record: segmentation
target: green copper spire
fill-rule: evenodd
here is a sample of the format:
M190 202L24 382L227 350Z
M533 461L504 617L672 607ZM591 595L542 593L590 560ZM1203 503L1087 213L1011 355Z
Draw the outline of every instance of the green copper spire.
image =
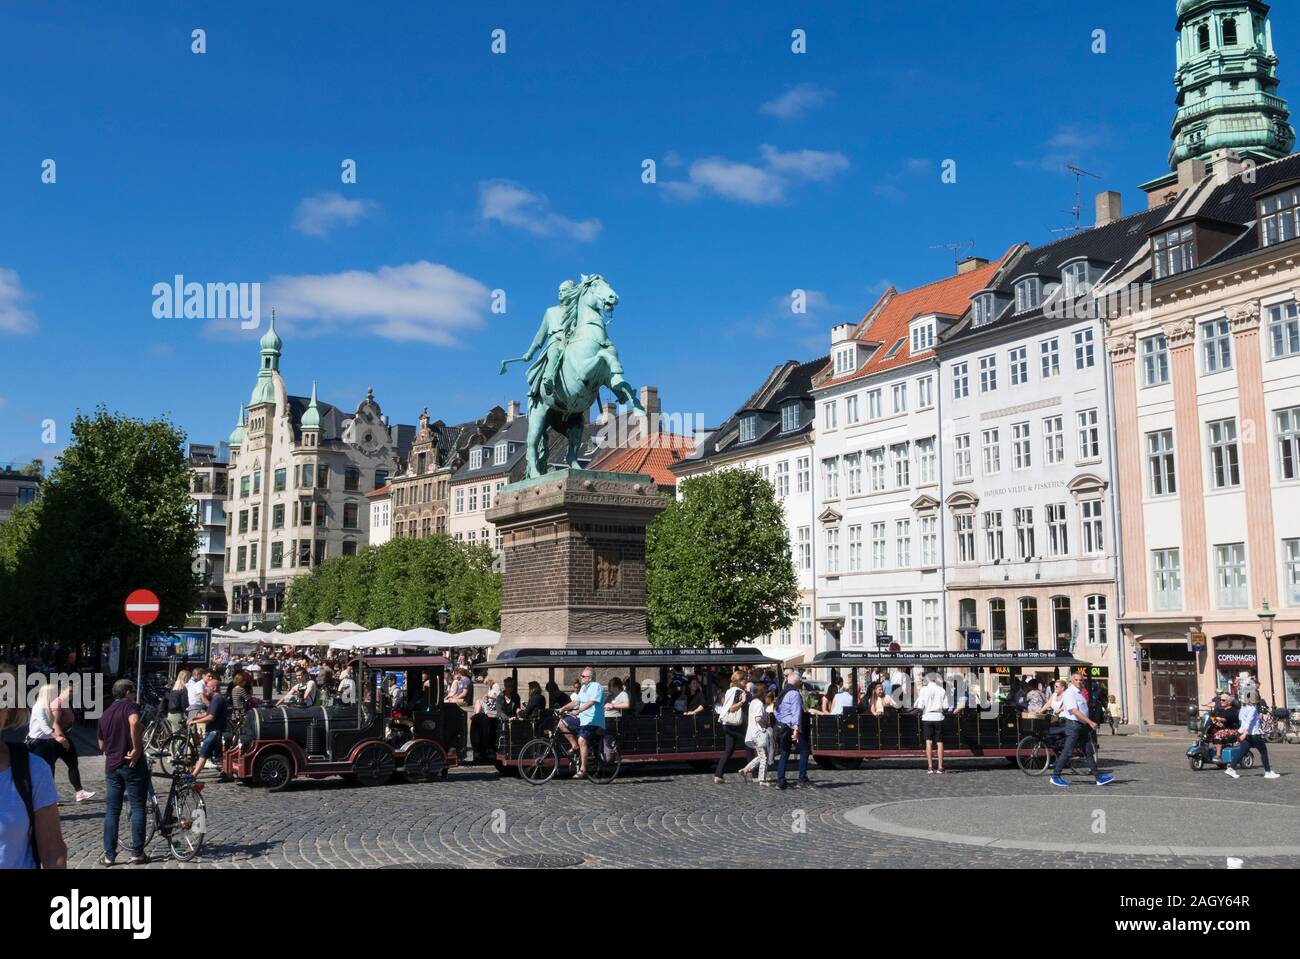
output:
M314 380L309 404L302 417L301 422L301 428L305 430L319 430L321 425L320 417L320 413L317 401L317 388Z
M273 380L273 373L278 371L279 361L282 345L282 340L275 331L275 312L272 308L268 329L260 339L261 355L261 365L256 383L249 401L250 407L266 403L275 404L275 392Z
M1268 4L1258 0L1177 0L1177 69L1175 79L1177 110L1172 129L1173 143L1169 158L1171 170L1187 159L1207 160L1213 152L1229 148L1246 157L1262 162L1288 155L1295 143L1287 102L1276 94L1278 60L1273 49Z
M244 429L243 425L244 409L241 403L237 417L236 424L234 429L229 436L228 442L232 448L242 446L244 439Z

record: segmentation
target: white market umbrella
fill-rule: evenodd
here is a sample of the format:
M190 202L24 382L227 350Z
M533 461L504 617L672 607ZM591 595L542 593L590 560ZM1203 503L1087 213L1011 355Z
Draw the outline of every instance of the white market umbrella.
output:
M491 647L499 644L502 635L498 632L482 628L477 628L457 633L451 636L450 648L477 647Z
M329 649L348 650L372 648L383 648L402 644L403 631L390 627L382 627L377 629L344 636L330 641Z

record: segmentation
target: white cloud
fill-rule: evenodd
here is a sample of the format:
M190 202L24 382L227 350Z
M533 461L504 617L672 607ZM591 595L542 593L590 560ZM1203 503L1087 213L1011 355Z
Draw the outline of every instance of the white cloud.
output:
M480 182L480 218L486 221L496 221L519 228L538 236L564 236L580 242L588 242L598 235L602 227L600 220L594 218L575 220L553 212L545 195L532 192L516 182L502 180Z
M934 162L926 158L909 158L899 171L880 177L872 188L876 195L895 200L903 200L907 195L907 188L912 185L923 182L927 179L934 178L934 182L938 182L934 169Z
M263 284L261 300L264 312L272 307L276 308L277 330L304 335L338 332L361 337L377 337L400 342L420 342L446 346L458 345L461 334L480 329L490 304L490 291L483 283L441 264L420 261L393 266L383 266L374 271L352 270L333 274L274 276ZM227 321L212 321L206 329L212 335L231 335L238 326Z
M833 93L831 91L810 83L802 83L788 89L784 94L761 105L759 111L785 120L798 119L825 103Z
M849 167L849 160L842 153L807 150L784 152L767 144L760 146L761 159L758 163L738 161L722 157L707 157L691 162L687 181L666 181L663 185L670 196L685 200L697 199L706 192L751 205L771 205L783 202L789 187L796 182L816 181L825 182Z
M1104 127L1088 128L1076 126L1062 126L1044 143L1041 155L1035 158L1024 158L1014 161L1016 166L1025 169L1037 169L1045 172L1066 173L1067 164L1080 164L1085 154L1092 154L1099 148L1107 145L1111 139L1110 131Z
M336 227L353 225L377 206L372 201L348 199L338 192L323 192L301 200L295 210L292 225L295 230L308 236L325 237Z
M18 273L11 269L0 267L0 333L30 334L36 331L35 315L23 307L22 303L28 299L28 293L23 288Z

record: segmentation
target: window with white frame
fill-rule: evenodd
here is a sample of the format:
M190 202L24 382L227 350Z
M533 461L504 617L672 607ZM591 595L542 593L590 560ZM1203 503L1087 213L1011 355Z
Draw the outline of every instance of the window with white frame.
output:
M844 469L848 495L857 495L863 492L863 477L861 453L844 454Z
M1152 238L1152 245L1155 279L1161 279L1195 268L1194 230L1191 224L1163 232Z
M755 439L756 433L756 416L750 415L742 418L739 425L739 441L743 443L751 442ZM827 415L829 420L830 414L828 411Z
M1050 556L1067 556L1069 552L1068 519L1067 504L1063 503L1048 504L1046 508L1046 514L1049 537L1048 543Z
M800 427L800 405L797 403L791 403L785 405L782 409L782 432L790 432L796 430Z
M954 437L954 470L956 479L968 479L972 477L971 447L971 438L969 434L962 434Z
M1044 451L1046 464L1052 465L1064 462L1064 445L1063 416L1058 415L1046 417L1043 419L1044 437Z
M1259 200L1260 244L1265 247L1295 239L1300 229L1300 190L1290 189Z
M927 647L934 647L940 645L941 640L938 599L922 599L922 644Z
M921 565L926 568L933 568L938 566L938 518L934 515L919 516L919 522L921 546Z
M1041 376L1044 380L1060 374L1060 350L1058 337L1052 337L1041 342L1040 347Z
M908 408L907 393L907 383L895 384L892 388L893 410L895 414L906 412Z
M1039 306L1041 289L1040 280L1036 277L1029 277L1018 282L1015 286L1016 313L1022 313L1027 312Z
M1181 610L1183 604L1182 593L1180 549L1160 549L1152 551L1153 609L1157 611L1172 611Z
M835 358L835 375L840 375L853 372L856 367L856 355L857 351L855 346L851 346L836 351Z
M896 560L898 568L905 568L912 566L912 553L911 524L910 520L905 519L896 521Z
M969 378L968 363L962 362L953 365L953 395L954 399L962 399L969 396Z
M1244 543L1215 545L1216 575L1216 599L1218 608L1245 608L1248 604L1246 559Z
M801 605L799 608L799 637L801 646L811 646L813 639L813 633L812 610L810 605Z
M1035 546L1033 508L1026 507L1014 509L1014 517L1017 541L1017 554L1019 559L1024 560L1032 559L1036 555Z
M881 522L871 524L872 568L877 570L886 568L887 557L886 524Z
M1076 331L1073 336L1076 370L1082 370L1093 367L1095 363L1095 348L1093 330L1089 328L1082 330Z
M879 643L878 637L888 635L889 631L888 610L888 605L886 601L873 601L873 615L874 633L876 638Z
M1292 607L1300 606L1300 538L1283 540L1285 602Z
M467 512L474 512L478 510L477 493L477 487L473 486L469 486L467 492Z
M999 562L1005 558L1005 548L1002 511L985 511L983 515L986 538L986 549L988 561L993 562Z
M806 456L797 458L797 469L796 473L797 483L797 492L802 494L810 491L811 485L811 458Z
M1064 290L1064 296L1074 298L1082 295L1089 290L1088 271L1088 266L1086 262L1081 261L1067 265L1062 272L1062 278Z
M1010 385L1022 385L1028 382L1027 347L1021 346L1009 350Z
M868 407L867 420L874 420L879 419L882 415L882 397L881 390L877 389L867 393Z
M862 646L865 626L864 617L864 602L850 602L849 607L849 645L854 646Z
M916 440L916 452L918 467L918 483L923 484L929 484L937 481L937 467L935 445L935 437Z
M1275 411L1275 424L1277 440L1279 472L1280 478L1287 481L1300 479L1300 406Z
M909 647L913 645L914 636L913 631L913 608L911 600L900 600L897 602L898 624L897 641L901 647Z
M1012 428L1013 432L1012 436L1013 470L1026 470L1032 467L1030 424L1026 422L1013 424Z
M979 359L980 379L980 392L985 393L995 391L997 387L997 360L996 355L990 354Z
M1100 594L1093 594L1085 597L1086 621L1086 641L1088 645L1104 645L1108 643L1109 639L1107 617L1107 601L1105 596Z
M1212 486L1217 489L1234 487L1240 485L1240 470L1236 423L1234 417L1208 423L1208 430Z
M508 455L508 444L504 443L499 443L494 446L494 465L505 465Z
M863 570L863 529L861 524L848 526L848 571L855 572Z
M1269 320L1268 327L1271 358L1275 359L1300 354L1300 312L1295 301L1270 307L1268 313Z
M1144 338L1141 342L1141 346L1143 365L1143 383L1145 387L1169 384L1169 370L1167 340L1164 334L1159 334Z
M826 402L824 406L824 427L827 429L837 429L838 407L837 401L832 400Z
M982 294L975 296L972 300L972 325L976 327L986 325L994 320L995 310L995 300L993 294Z
M812 565L812 547L811 528L807 526L799 526L796 532L796 568L803 571L811 570Z
M911 332L911 343L910 350L913 355L930 348L934 345L935 327L933 319L914 325Z
M933 376L924 376L917 379L918 409L924 409L934 405L933 392Z
M845 414L846 424L855 424L859 422L859 398L857 394L853 394L845 397Z
M1146 434L1149 484L1149 494L1154 497L1175 495L1177 491L1173 437L1173 431L1168 429L1155 431Z
M1080 460L1088 460L1100 458L1100 439L1097 408L1080 411L1077 415L1078 429L1078 454Z
M1203 373L1209 374L1231 369L1232 365L1232 338L1229 324L1226 319L1216 319L1202 322L1200 328Z
M992 475L1000 472L1000 444L999 429L983 430L982 437L983 471L985 475Z
M891 445L890 452L894 465L895 488L904 488L910 485L910 443L904 442Z
M1080 505L1082 528L1082 540L1084 554L1098 554L1104 552L1102 500L1083 500Z
M832 457L823 460L824 490L824 496L829 499L839 498L839 457Z
M479 469L483 464L483 451L482 447L476 447L471 450L470 457L470 469Z
M958 561L962 563L973 563L977 560L975 544L975 518L973 513L955 513L954 522L958 556Z
M826 572L831 573L838 573L840 569L840 530L836 527L828 527L825 531L826 553Z
M877 448L867 452L870 477L870 486L871 492L881 492L887 488L886 475L885 452L883 448Z
M464 489L457 489L455 493L455 511L457 514L464 512Z
M778 498L784 498L788 496L790 491L789 461L781 461L775 465L775 481L774 485L775 493Z

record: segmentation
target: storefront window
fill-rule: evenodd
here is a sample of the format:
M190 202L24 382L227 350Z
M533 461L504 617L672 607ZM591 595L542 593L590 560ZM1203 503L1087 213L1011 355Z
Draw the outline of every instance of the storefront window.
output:
M1235 696L1240 694L1241 687L1258 676L1258 662L1254 639L1247 637L1216 637L1214 646L1216 669L1216 689L1227 689Z
M1284 693L1283 697L1285 706L1293 710L1300 709L1300 636L1289 636L1281 640L1284 663L1283 680Z

